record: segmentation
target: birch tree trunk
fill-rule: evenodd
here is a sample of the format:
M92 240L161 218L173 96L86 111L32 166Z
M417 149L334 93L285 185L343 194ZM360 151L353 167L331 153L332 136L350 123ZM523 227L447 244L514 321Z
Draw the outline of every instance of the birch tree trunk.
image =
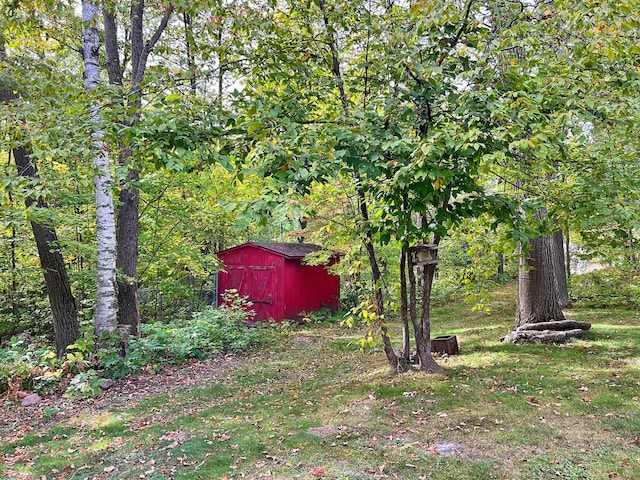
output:
M109 158L104 138L99 107L95 103L91 106L90 121L94 126L92 136L94 152L93 162L96 172L94 177L96 205L97 267L97 291L94 324L96 336L100 339L106 334L113 335L117 330L116 247L115 219ZM83 55L85 74L84 88L88 91L94 91L100 84L100 66L99 62L100 42L97 26L99 15L99 8L87 0L83 0L82 7L83 29Z

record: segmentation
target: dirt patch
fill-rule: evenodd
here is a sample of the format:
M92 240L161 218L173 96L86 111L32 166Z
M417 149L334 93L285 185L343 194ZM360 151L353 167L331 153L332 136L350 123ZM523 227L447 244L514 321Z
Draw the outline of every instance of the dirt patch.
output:
M297 335L291 338L291 340L292 344L297 345L295 344L302 345L307 345L315 343L317 343L317 338L311 336L303 335Z
M308 433L312 435L317 436L321 438L332 438L340 434L341 431L340 428L332 425L324 425L317 427L312 427L308 429Z
M221 356L205 362L193 362L181 366L167 365L160 374L145 374L132 376L116 381L112 387L97 398L67 398L60 394L44 397L38 406L24 407L18 401L0 397L0 442L16 442L39 426L53 426L73 416L79 416L121 406L134 407L143 400L163 395L169 395L173 392L205 387L209 384L217 382L224 375L236 368L243 357L231 356Z

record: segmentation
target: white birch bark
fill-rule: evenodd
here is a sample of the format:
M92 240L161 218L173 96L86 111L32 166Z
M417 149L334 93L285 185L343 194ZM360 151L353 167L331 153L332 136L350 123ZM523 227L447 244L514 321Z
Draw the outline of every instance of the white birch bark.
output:
M92 135L94 154L93 163L96 167L95 182L97 245L97 292L94 323L96 336L100 338L106 332L113 335L117 329L116 230L109 158L104 138L104 131L101 127L101 118L98 105L91 105L90 122L96 125ZM88 0L83 0L82 16L83 20L83 51L85 75L84 88L88 91L95 90L100 83L100 69L99 58L100 42L98 28L99 8Z

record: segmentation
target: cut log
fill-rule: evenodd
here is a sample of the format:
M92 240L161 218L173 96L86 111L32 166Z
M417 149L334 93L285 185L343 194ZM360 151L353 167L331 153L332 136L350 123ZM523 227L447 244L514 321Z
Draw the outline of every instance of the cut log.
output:
M537 343L561 343L566 341L570 338L579 338L584 334L584 330L580 329L567 330L563 331L545 330L521 330L519 329L512 332L508 335L502 338L500 341L516 343L530 342Z
M527 323L520 326L517 330L536 330L541 331L546 330L561 331L577 329L588 330L592 327L589 322L585 322L568 320L563 320L561 321L555 321L532 323Z

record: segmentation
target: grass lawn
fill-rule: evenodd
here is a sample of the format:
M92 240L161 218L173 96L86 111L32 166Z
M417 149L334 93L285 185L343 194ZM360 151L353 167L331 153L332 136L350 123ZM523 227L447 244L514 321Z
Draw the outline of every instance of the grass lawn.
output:
M428 375L418 372L390 376L381 350L363 354L357 344L362 333L330 324L304 326L282 335L271 347L245 357L216 359L209 364L216 374L197 378L185 385L179 370L137 378L138 391L161 378L164 388L143 396L134 390L92 402L49 399L28 411L14 401L4 400L0 439L0 475L7 478L64 479L154 478L158 479L289 478L316 479L640 479L640 324L637 311L576 309L569 312L571 319L591 321L593 326L584 339L557 346L502 344L497 340L511 329L515 292L513 284L494 294L491 313L473 312L467 304L454 305L434 311L433 334L456 334L461 354L439 360L447 369L444 374Z

